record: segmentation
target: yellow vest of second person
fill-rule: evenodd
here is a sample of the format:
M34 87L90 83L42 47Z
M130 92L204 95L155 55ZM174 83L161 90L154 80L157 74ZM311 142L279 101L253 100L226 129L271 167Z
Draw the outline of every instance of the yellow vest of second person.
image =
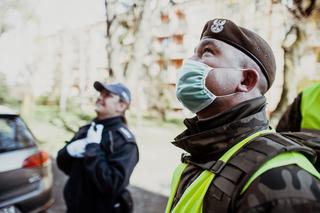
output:
M301 125L301 129L318 130L320 130L320 83L313 85L305 89L302 94L301 107L301 114L302 118Z

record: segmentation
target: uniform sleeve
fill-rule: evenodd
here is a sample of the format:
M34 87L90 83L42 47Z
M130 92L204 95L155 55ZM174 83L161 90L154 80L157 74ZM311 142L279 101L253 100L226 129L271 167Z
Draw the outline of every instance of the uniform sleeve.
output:
M300 93L295 99L293 103L290 105L288 107L285 112L280 119L276 128L276 131L279 132L289 131L294 132L300 131L301 119L301 109L300 111L302 93Z
M66 145L58 152L57 159L57 164L59 168L60 169L67 175L69 175L70 171L71 170L74 159L68 152L66 148L67 145Z
M237 204L237 212L241 213L245 212L254 213L258 212L261 213L296 212L302 212L307 213L316 212L320 212L320 184L318 179L296 165L292 165L290 166L274 168L266 172L256 179L249 187Z
M101 148L100 144L88 144L86 147L84 162L85 169L88 175L93 182L97 189L99 191L104 194L111 194L116 196L128 185L130 176L134 168L138 161L138 150L136 144L132 142L123 141L124 139L118 135L119 136L114 138L114 143L124 143L119 149L115 149L111 156L107 156L105 151Z
M87 126L80 127L78 131L70 141L71 142L67 142L67 143L62 149L58 151L57 158L57 164L60 170L61 170L67 175L69 175L72 168L72 166L75 160L78 160L74 158L68 153L68 152L66 148L67 145L78 139L83 138L86 136L87 129L89 128L89 125L85 125Z

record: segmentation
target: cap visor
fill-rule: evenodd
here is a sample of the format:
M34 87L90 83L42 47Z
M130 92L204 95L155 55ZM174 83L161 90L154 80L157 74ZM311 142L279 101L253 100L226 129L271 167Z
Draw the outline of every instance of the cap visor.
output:
M103 84L97 81L95 81L93 87L94 85L94 87L97 91L101 91L101 90L105 89L103 85L101 85Z
M97 81L93 83L95 84L93 85L96 90L100 92L103 90L105 90L115 94L117 94L116 90L115 92L114 90L111 86L105 85L100 82Z

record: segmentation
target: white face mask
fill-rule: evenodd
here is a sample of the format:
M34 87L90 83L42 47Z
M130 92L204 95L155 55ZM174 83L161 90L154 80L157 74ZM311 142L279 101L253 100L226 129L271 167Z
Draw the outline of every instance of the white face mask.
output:
M241 71L246 70L241 68L213 68L203 63L190 59L186 59L180 71L179 76L177 81L176 96L181 103L192 112L196 113L200 111L208 106L218 97L223 97L221 96L217 96L212 93L205 85L205 81L207 76L210 71L215 70L237 71ZM230 94L226 96L233 95L234 94Z

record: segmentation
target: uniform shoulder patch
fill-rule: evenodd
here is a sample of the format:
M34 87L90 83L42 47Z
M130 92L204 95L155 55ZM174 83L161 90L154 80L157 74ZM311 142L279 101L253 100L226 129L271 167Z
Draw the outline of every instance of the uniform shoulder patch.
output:
M126 141L130 142L134 142L135 140L135 138L132 132L123 126L119 127L117 130L126 140Z

